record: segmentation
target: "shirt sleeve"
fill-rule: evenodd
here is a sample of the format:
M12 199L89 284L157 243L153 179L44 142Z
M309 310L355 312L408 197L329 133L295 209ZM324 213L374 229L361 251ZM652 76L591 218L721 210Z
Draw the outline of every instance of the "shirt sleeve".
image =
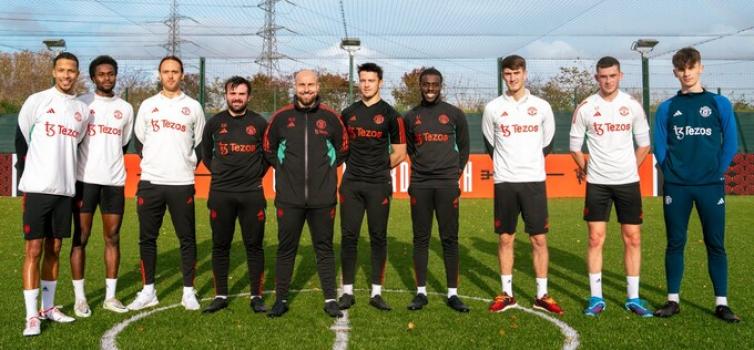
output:
M391 144L405 144L406 142L405 122L403 117L393 109L391 107L390 111L391 115L389 129L390 140Z
M494 135L494 124L495 112L493 109L492 103L488 103L485 107L482 117L482 121L481 126L485 147L488 154L491 158L493 155L495 142Z
M551 148L555 132L555 127L554 114L551 107L549 103L545 103L544 113L542 126L543 130L543 141L542 148L547 149Z
M569 150L572 152L581 152L586 131L586 126L584 125L584 121L581 115L581 108L586 103L582 103L573 113L571 128L569 134Z
M456 145L458 149L459 155L459 175L466 166L469 158L470 148L470 144L468 127L468 123L465 115L462 110L458 110L458 114L456 120Z
M126 102L126 112L124 118L126 118L126 123L122 135L122 146L126 147L130 141L133 130L134 121L133 110L132 106Z
M265 158L270 164L273 168L277 168L279 163L278 154L278 149L280 140L280 136L277 125L280 119L278 112L272 116L268 125L264 132L263 141L263 147Z
M632 128L636 145L639 147L645 147L650 145L650 140L649 133L650 131L646 116L642 106L636 101L632 99L631 107L632 111L633 119L633 124Z
M211 165L214 154L213 155L214 141L212 135L215 129L214 125L217 117L212 117L207 123L203 131L202 139L202 143L200 144L201 152L201 158L206 168L212 172Z
M143 102L140 106L135 119L133 127L133 131L134 135L139 143L143 144L145 140L146 132L146 116L148 108L147 103Z
M340 115L335 114L334 118L337 122L334 133L332 137L332 142L336 145L336 161L335 166L339 166L341 164L345 161L348 155L349 149L349 139L347 131L344 124L341 119Z
M715 95L714 98L717 104L720 115L723 135L722 152L720 153L719 166L719 173L721 177L727 170L734 156L738 149L738 143L737 126L735 117L731 103L727 98L719 95Z
M196 119L194 125L194 141L193 148L198 148L202 141L203 132L206 122L204 112L200 104L199 105L197 101L196 108Z
M409 111L405 117L405 127L406 135L407 153L409 157L413 157L416 151L416 148L414 134L414 122L415 114L413 111Z
M36 121L36 117L35 115L37 107L36 95L32 95L25 101L18 115L18 126L21 133L27 144L30 142L31 134L32 129Z
M667 153L667 123L670 100L667 100L659 105L655 113L655 118L653 138L654 149L653 152L656 160L658 164L662 165L666 159Z

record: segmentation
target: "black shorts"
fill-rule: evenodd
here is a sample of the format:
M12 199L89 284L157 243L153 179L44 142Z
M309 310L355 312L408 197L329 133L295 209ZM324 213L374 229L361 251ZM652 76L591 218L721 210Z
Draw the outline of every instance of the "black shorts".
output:
M71 234L71 228L72 198L67 196L33 193L25 193L23 199L23 226L24 238L27 240L39 239L48 237L57 238L68 238Z
M549 230L546 187L544 180L543 182L512 183L507 182L494 184L494 225L496 233L504 233L513 234L516 230L519 214L521 214L525 223L525 232L529 234L538 234L547 233Z
M641 191L639 182L617 185L606 185L587 183L583 220L590 222L605 222L609 221L612 204L614 201L616 209L618 220L621 224L642 224L643 220Z
M124 186L111 186L87 183L76 181L76 191L74 212L79 213L94 213L98 205L102 214L115 214L122 215L124 212L125 197L124 192Z

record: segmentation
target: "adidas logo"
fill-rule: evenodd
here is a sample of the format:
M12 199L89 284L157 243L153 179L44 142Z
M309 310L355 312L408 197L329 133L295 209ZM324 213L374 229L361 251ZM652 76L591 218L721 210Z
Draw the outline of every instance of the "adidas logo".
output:
M593 116L596 117L602 116L600 115L602 114L598 111L596 111Z
M55 114L55 112L53 108L51 108L45 113L50 114Z
M717 203L717 205L723 205L725 202L723 198L721 197Z
M673 117L681 116L683 113L679 110L677 110L673 115Z
M155 113L159 112L159 110L156 106L151 112L151 113Z

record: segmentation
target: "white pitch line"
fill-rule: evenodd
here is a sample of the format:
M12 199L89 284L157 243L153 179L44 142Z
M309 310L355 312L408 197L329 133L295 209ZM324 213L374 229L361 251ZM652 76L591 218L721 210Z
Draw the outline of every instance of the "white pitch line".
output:
M118 349L116 340L117 336L131 324L143 318L153 315L153 314L181 306L180 302L166 306L142 312L116 324L103 335L100 342L102 350L116 350ZM320 289L303 289L299 290L290 290L290 292L298 293L318 291ZM251 294L247 292L228 296L229 298L234 297L239 297L248 296ZM201 298L202 301L208 301L213 299L214 297ZM270 294L274 291L264 291L263 294Z
M573 350L578 348L580 344L578 332L563 321L546 314L517 304L517 305L513 307L528 313L539 317L556 325L565 338L562 349L565 350ZM487 303L491 303L491 299L469 296L458 295L462 298L480 301ZM406 292L413 293L413 291L402 290L398 289L383 289L385 292L404 293ZM446 296L446 293L432 292L428 292L428 294Z
M156 313L180 306L180 302L137 314L115 325L104 334L101 339L101 350L118 350L116 339L119 334L131 324L143 318L148 317ZM562 349L565 350L573 350L578 348L580 344L579 336L578 332L563 321L538 311L518 305L515 308L539 317L557 326L565 338ZM348 346L349 333L351 329L348 314L348 310L343 310L344 315L342 318L338 318L330 328L336 335L333 345L333 350L346 350ZM469 296L458 295L459 297L489 303L491 299ZM413 291L397 289L383 289L384 292L399 293L413 293ZM303 293L306 292L321 291L318 289L303 289L301 290L291 290L291 292ZM237 297L248 296L250 293L239 293L228 297ZM447 294L436 292L427 292L431 295L437 295L444 296ZM355 289L355 291L369 291L366 289ZM202 301L207 301L212 299L212 297L202 299ZM273 291L265 291L264 294L269 294Z

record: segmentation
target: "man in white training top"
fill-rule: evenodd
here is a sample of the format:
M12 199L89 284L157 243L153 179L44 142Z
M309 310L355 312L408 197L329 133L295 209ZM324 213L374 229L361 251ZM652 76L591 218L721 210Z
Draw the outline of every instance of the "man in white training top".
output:
M173 225L180 243L181 263L183 278L183 295L181 303L187 310L199 310L200 306L196 298L194 283L196 256L195 214L194 207L194 172L198 162L198 148L202 137L205 121L201 104L181 92L180 83L183 78L183 63L177 56L167 56L159 63L159 73L163 91L143 101L139 109L134 126L137 149L142 157L141 164L142 173L137 192L137 211L139 219L141 268L143 288L128 308L132 310L138 310L159 304L154 286L157 252L156 242L166 209L170 211Z
M64 51L54 59L52 72L55 82L54 87L31 95L24 103L19 113L16 140L16 147L21 175L19 190L23 192L23 236L25 240L25 251L22 275L26 313L26 323L23 336L33 336L41 333L40 320L67 323L75 319L65 315L55 305L54 300L59 269L59 257L63 239L71 236L71 204L75 191L75 173L77 162L77 146L82 139L88 123L88 113L86 105L75 99L74 87L79 75L77 56ZM37 304L41 285L42 292L42 308L38 313ZM40 261L44 253L40 282Z
M90 119L85 136L78 149L79 160L76 175L76 195L73 208L74 230L70 257L72 280L75 296L74 311L77 317L89 317L91 313L86 296L84 282L86 259L86 246L91 233L94 214L98 205L102 216L106 275L103 308L118 313L123 313L129 311L115 296L120 258L119 236L125 204L124 190L126 175L123 157L131 136L133 124L133 109L129 103L114 95L118 66L116 61L110 56L99 56L90 63L89 70L90 77L95 86L95 92L81 96L78 99L88 105Z
M644 160L649 151L650 145L649 127L642 107L634 98L618 88L623 75L618 60L606 55L597 62L595 78L599 85L599 92L589 97L580 104L574 113L570 133L570 151L578 167L580 177L586 176L587 185L583 218L588 224L589 238L587 260L591 294L584 312L586 316L598 316L606 307L602 292L602 252L611 208L614 201L625 249L624 259L627 282L627 298L624 306L628 310L642 317L651 317L652 313L639 297L639 280L641 253L640 242L640 230L643 218L638 168ZM588 161L582 151L582 146L586 134L589 153Z

